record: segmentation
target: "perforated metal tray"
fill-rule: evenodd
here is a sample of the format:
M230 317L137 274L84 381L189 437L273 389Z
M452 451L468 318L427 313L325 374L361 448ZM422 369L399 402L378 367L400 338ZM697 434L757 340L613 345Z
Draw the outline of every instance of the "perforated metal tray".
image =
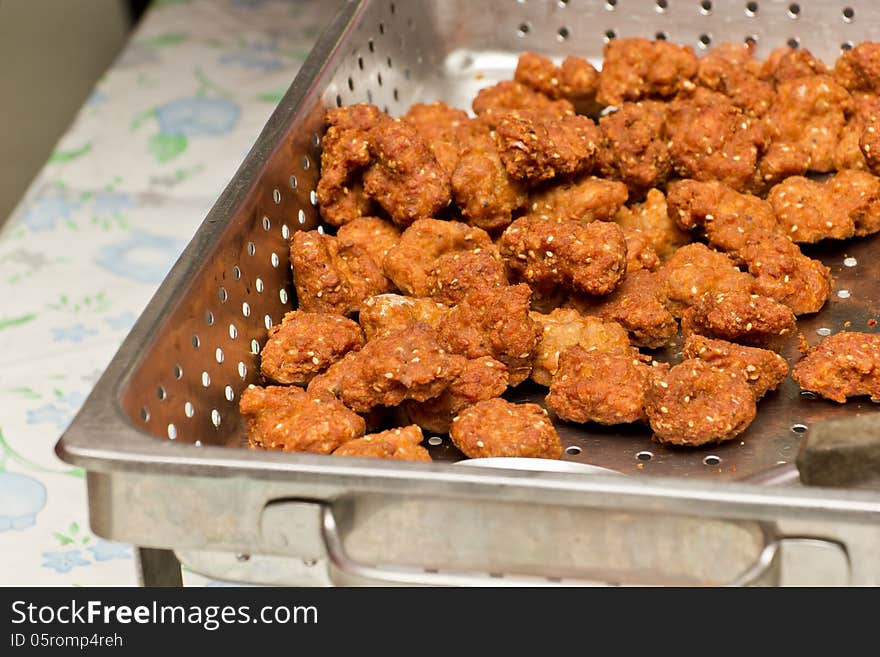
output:
M570 425L560 427L568 459L604 466L632 476L610 482L605 477L467 470L441 462L460 458L446 440L433 447L435 465L394 464L306 455L257 452L241 449L243 433L236 403L243 387L258 381L257 357L268 328L289 309L293 294L287 256L291 232L319 227L315 196L324 108L368 100L396 115L415 102L439 99L464 108L479 88L510 77L518 54L527 48L550 55L579 54L600 65L603 44L611 37L642 36L692 44L699 51L723 40L754 40L759 57L786 40L807 47L830 63L847 44L878 36L880 7L870 2L820 2L578 1L502 0L483 2L382 1L348 2L318 44L242 166L138 322L59 446L59 455L89 469L93 528L104 536L162 547L297 554L295 545L268 548L258 524L274 499L308 499L327 510L333 501L357 499L365 493L454 496L462 506L484 502L596 505L608 508L773 520L793 514L825 522L877 520L880 502L873 494L799 489L772 491L721 481L751 477L793 459L804 430L824 418L876 411L870 403L841 406L801 397L792 381L762 402L758 419L740 441L704 450L673 450L652 444L647 430L622 431ZM820 338L819 329L868 329L867 320L880 312L875 243L865 239L817 251L836 276L835 294L825 311L800 322L810 341ZM545 392L525 385L509 393L513 399L541 399ZM163 487L177 491L173 500L161 499ZM227 498L233 489L253 506ZM154 524L151 532L143 525L148 516ZM689 484L681 478L707 480Z

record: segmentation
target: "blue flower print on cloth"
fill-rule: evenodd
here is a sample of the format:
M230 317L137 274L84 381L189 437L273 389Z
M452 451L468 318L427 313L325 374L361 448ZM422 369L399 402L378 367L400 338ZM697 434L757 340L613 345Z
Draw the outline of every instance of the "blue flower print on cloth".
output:
M132 195L125 193L106 191L100 191L95 193L93 200L93 210L96 215L119 215L136 206L136 202Z
M284 67L287 63L279 56L276 45L269 43L254 43L236 51L224 55L219 58L220 63L225 65L240 66L245 68L268 72L278 70Z
M51 329L53 342L67 342L80 343L85 339L92 336L97 335L98 331L94 329L85 327L82 323L78 323L71 326L63 327L56 327Z
M101 562L116 559L132 559L132 546L112 542L99 539L96 544L88 548L87 551L91 552L93 559L97 562Z
M27 411L26 418L28 424L50 423L61 429L65 428L72 419L73 415L84 403L86 395L83 391L76 390L69 392L58 397L53 404L49 404Z
M48 552L41 553L44 560L42 566L54 570L58 573L66 573L77 567L84 566L88 566L92 563L82 557L80 550L75 550Z
M195 97L174 100L156 109L156 117L159 123L160 131L163 135L188 137L221 135L230 132L238 122L241 110L235 103L221 98Z
M94 260L101 267L121 277L143 283L160 283L175 261L185 245L184 241L172 237L153 235L137 231L134 231L123 239L100 248Z
M47 498L46 488L42 483L28 476L10 472L0 472L0 532L12 530L22 531L31 527L35 524L37 514L44 508Z
M74 212L81 207L81 201L72 198L63 190L55 189L35 199L23 213L22 220L32 231L36 232L54 229L59 222L69 219Z

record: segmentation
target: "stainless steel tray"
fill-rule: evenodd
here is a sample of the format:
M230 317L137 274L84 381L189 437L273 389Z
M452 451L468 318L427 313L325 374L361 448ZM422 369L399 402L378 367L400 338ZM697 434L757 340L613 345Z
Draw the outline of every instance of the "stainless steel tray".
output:
M880 495L870 492L792 487L776 489L736 480L770 479L778 466L791 463L806 430L826 418L877 412L871 403L840 406L801 397L792 381L761 403L758 419L740 441L705 450L679 451L652 445L647 431L623 432L571 426L561 428L567 459L611 468L629 477L465 468L444 462L458 457L446 440L434 448L435 464L393 463L239 450L243 433L236 407L240 391L258 378L257 357L268 326L280 320L293 296L286 251L291 232L320 225L314 201L324 108L367 100L398 114L414 102L439 99L466 108L478 88L510 76L519 52L529 48L552 56L573 52L600 64L603 42L616 36L660 36L701 49L723 40L755 39L759 55L793 39L830 63L847 44L878 37L880 7L868 1L840 3L633 1L377 1L347 2L313 51L252 150L137 323L57 448L60 457L87 468L92 528L102 536L151 548L174 549L193 569L226 577L276 583L382 581L443 583L502 582L563 581L629 583L735 583L780 581L780 564L789 561L788 573L798 573L795 555L818 554L840 566L841 582L880 583L880 564L864 557L880 544ZM869 239L816 253L834 269L836 295L824 311L800 324L811 340L820 338L819 329L867 329L867 320L880 312L874 244ZM544 396L527 385L510 393L515 398Z

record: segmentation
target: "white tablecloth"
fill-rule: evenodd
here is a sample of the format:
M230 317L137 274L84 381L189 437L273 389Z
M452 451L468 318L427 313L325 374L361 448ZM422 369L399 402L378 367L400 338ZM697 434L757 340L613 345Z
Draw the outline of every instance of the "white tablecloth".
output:
M240 163L336 6L335 2L267 0L156 0L118 60L104 75L0 235L0 585L127 585L136 583L131 547L101 540L89 531L84 474L54 457L54 445L162 279ZM203 578L185 572L187 584L206 584Z

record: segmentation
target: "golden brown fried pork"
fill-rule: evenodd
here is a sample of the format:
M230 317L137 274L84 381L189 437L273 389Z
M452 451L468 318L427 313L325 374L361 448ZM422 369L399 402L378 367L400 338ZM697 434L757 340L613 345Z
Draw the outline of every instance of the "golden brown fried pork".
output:
M499 242L499 248L509 267L527 282L539 286L550 284L560 285L573 290L593 294L606 294L614 289L626 271L626 245L623 232L619 226L610 222L555 221L525 217L517 220L506 229Z
M540 327L529 316L531 291L526 284L505 287L477 289L448 312L439 329L441 345L448 351L473 359L489 355L504 364L508 369L509 382L513 387L529 377L534 352L540 336Z
M690 96L679 97L669 104L666 117L666 128L674 169L679 176L703 181L718 180L739 191L748 191L756 187L755 173L758 160L767 147L768 139L764 123L745 113L722 94L700 87Z
M747 263L749 272L754 278L753 293L769 297L788 306L795 315L814 313L821 309L830 295L833 281L829 270L821 261L810 258L802 253L799 247L782 234L768 234L748 243L741 253L742 260Z
M725 341L694 334L686 338L682 352L683 359L699 359L722 371L736 371L741 372L758 400L762 398L766 393L776 389L789 373L789 366L784 358L771 350L744 346Z
M500 81L498 84L480 90L472 102L472 109L482 122L492 128L497 126L501 116L510 110L537 110L557 118L574 113L574 106L566 99L552 100L547 96L517 81Z
M515 80L541 93L554 100L563 99L570 101L578 112L589 114L598 110L595 99L599 80L599 73L587 60L574 56L567 56L560 66L556 66L550 59L532 52L527 52L520 55L514 75Z
M844 404L848 397L868 395L875 401L880 400L880 335L856 332L842 331L824 339L817 345L810 349L804 358L795 365L791 376L802 388L816 393L825 398Z
M392 223L378 217L363 216L352 220L339 228L336 235L339 244L344 247L357 246L369 255L377 265L381 266L389 249L395 245L400 239L400 230Z
M773 96L773 85L760 78L761 64L752 57L753 45L747 44L724 42L715 47L699 60L696 82L704 87L727 96L735 106L755 116L762 116L769 109Z
M454 444L469 458L503 457L517 457L559 459L562 454L562 446L558 435L545 410L536 404L513 404L499 397L479 402L466 409L453 419L450 429L450 436Z
M580 115L566 115L557 118L541 110L511 110L501 115L495 131L501 158L510 177L534 184L560 176L573 176L591 171L595 162L595 156L600 136L599 129L590 118Z
M702 360L691 358L683 361L665 372L659 369L654 371L645 397L645 409L656 441L663 443L693 446L716 443L731 439L742 433L754 420L756 413L755 395L740 371L721 370Z
M649 271L654 271L660 266L660 260L647 235L638 229L627 229L623 229L627 250L627 265L626 269L627 273L631 273L641 269L645 269Z
M425 430L437 433L448 433L453 418L466 408L478 402L500 396L508 386L507 368L500 362L488 356L470 360L464 364L461 372L438 397L421 402L406 401L406 409L411 420Z
M377 123L369 132L370 151L375 161L366 170L363 177L364 191L380 205L396 224L406 227L418 219L432 217L448 206L451 199L451 189L448 175L438 163L427 143L411 125L399 119L393 119L382 113Z
M880 43L866 41L843 53L837 60L833 73L835 80L850 92L863 92L875 94L880 94Z
M678 328L674 317L667 307L665 280L661 274L641 269L627 274L618 287L609 295L602 297L575 295L569 300L568 304L584 315L599 317L604 320L617 323L627 331L631 342L638 347L657 348L667 343L675 334Z
M570 347L577 345L589 352L600 352L629 354L632 350L627 333L620 325L614 322L607 322L597 317L585 316L576 310L568 308L558 308L547 314L532 311L529 315L541 326L541 336L535 352L531 377L538 385L549 386L552 378L558 369L560 354Z
M336 396L348 407L363 414L378 406L395 406L408 399L423 401L440 395L461 372L465 362L463 358L448 353L439 345L437 333L427 325L415 324L400 332L371 339L360 351L350 353L310 382L308 389L311 393Z
M270 449L291 452L307 452L328 454L344 443L363 435L365 430L364 420L331 396L315 394L294 386L275 386L263 387L251 386L242 393L239 404L240 412L246 423L249 447L257 449Z
M381 111L373 105L361 104L329 110L325 118L329 126L322 140L321 174L316 191L320 212L325 221L332 225L340 226L356 218L370 213L373 204L363 191L361 179L362 171L373 161L369 146L369 131L378 120Z
M876 132L877 127L880 123L880 97L873 94L863 93L856 93L852 95L852 100L846 115L846 123L839 135L839 139L834 151L833 165L836 170L852 169L865 170L869 168L860 144L863 136L870 128Z
M383 263L384 274L392 280L397 287L406 294L422 297L430 294L431 284L431 273L437 265L438 258L446 254L466 252L476 253L487 252L497 256L497 250L488 234L480 228L475 228L459 222L433 219L419 219L404 231L399 242L388 251Z
M598 120L602 137L597 157L599 169L604 176L623 182L634 195L643 196L649 188L664 185L672 172L672 161L665 133L666 103L648 100L625 103L615 112L606 115Z
M630 347L629 353L590 351L578 345L565 349L559 360L559 367L552 380L549 393L546 398L547 407L563 420L582 423L591 422L607 425L623 424L645 420L645 395L652 368L640 358L637 349Z
M834 155L851 101L848 92L828 75L813 75L784 80L778 84L776 97L767 116L767 124L771 132L772 140L766 155L767 162L761 162L760 174L765 184L773 184L787 175L799 175L808 170L823 172L832 171L834 164Z
M709 292L705 294L694 304L684 311L681 324L684 335L697 334L747 344L767 344L794 331L796 327L796 319L790 308L770 298L742 292L720 293Z
M736 291L751 293L755 280L747 273L740 271L727 255L710 249L701 243L692 243L677 250L663 265L658 273L662 278L670 312L679 317L686 308L692 305L707 292L720 293L728 293Z
M462 110L451 107L440 100L429 104L419 103L413 104L403 116L403 121L412 126L428 146L447 178L450 178L458 162L461 142L477 129L476 122Z
M464 218L471 224L488 231L504 228L511 222L513 213L527 205L527 189L525 183L511 179L499 154L497 144L487 128L483 127L480 131L474 130L461 144L461 153L451 177L454 198Z
M627 200L628 190L624 184L591 176L586 176L581 178L538 188L531 193L528 204L529 216L540 219L573 220L589 222L597 220L604 221L612 219Z
M650 245L657 254L660 260L664 261L680 247L693 241L690 234L679 227L674 219L669 216L666 198L660 190L652 189L648 192L644 202L620 209L615 218L615 222L622 226L625 232L629 230L639 230L647 238Z
M312 312L350 314L358 311L365 298L391 291L391 285L378 266L366 251L354 244L343 244L337 238L314 231L297 231L291 240L290 258L293 274L293 280L301 310Z
M508 283L504 265L501 260L488 251L474 252L465 251L444 254L438 258L428 275L428 295L436 301L450 306L460 303L467 296L476 290L506 287Z
M740 193L720 182L701 182L693 180L684 180L671 183L668 188L667 197L669 215L684 229L692 230L703 226L708 241L714 247L725 252L736 262L742 262L741 252L748 240L756 238L766 233L775 233L780 231L772 206L755 195Z
M341 456L430 462L432 460L427 450L419 444L423 441L422 431L418 426L412 425L405 427L391 429L346 442L333 451L333 456Z
M340 315L307 312L296 310L285 314L280 325L272 326L268 331L268 338L261 352L260 372L266 379L283 384L305 385L315 376L343 357L348 352L360 349L364 342L361 330L357 323Z
M429 298L407 297L395 294L382 294L367 298L362 304L358 319L365 336L369 340L404 330L417 323L424 323L434 329L438 329L449 308Z
M680 92L694 89L693 80L697 72L698 60L691 48L662 41L650 41L640 38L612 39L604 48L604 61L600 77L597 98L600 103L619 107L625 101L636 101L649 98L668 99Z
M775 84L788 80L801 77L815 75L825 75L829 72L827 66L821 61L814 57L808 49L802 48L793 49L787 46L783 46L772 51L761 67L760 75L763 79L771 81Z
M768 200L772 205L779 223L791 240L798 243L813 243L825 239L843 239L870 234L880 230L880 179L865 171L844 170L821 182L802 177L791 177L773 187L768 195Z

